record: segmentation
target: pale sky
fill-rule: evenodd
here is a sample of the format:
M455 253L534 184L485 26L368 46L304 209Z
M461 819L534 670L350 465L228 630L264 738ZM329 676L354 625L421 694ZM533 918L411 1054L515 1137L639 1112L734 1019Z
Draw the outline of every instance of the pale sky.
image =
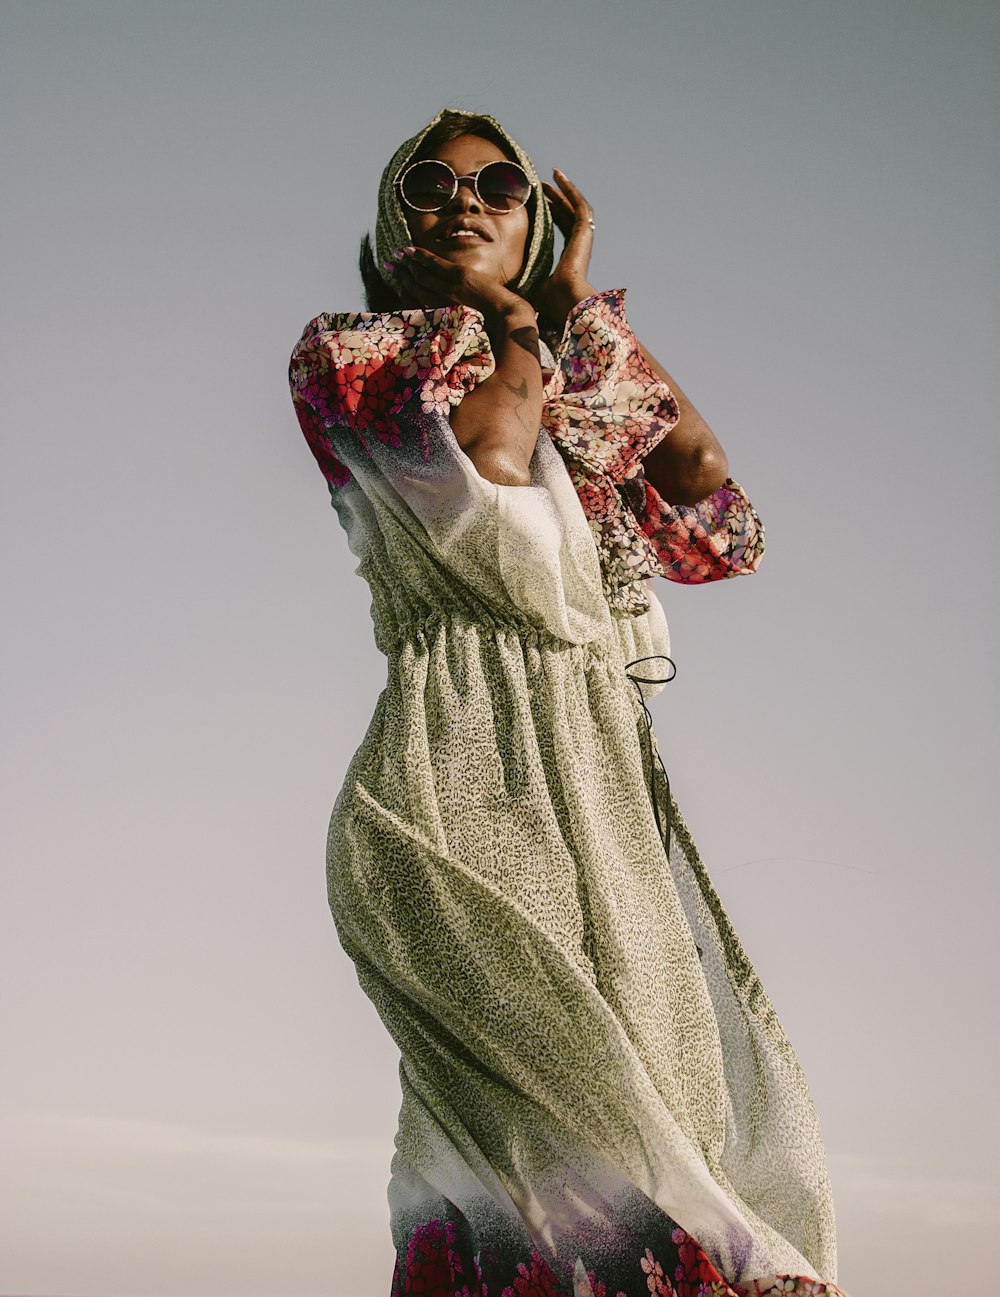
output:
M598 233L591 279L600 288L626 286L631 323L710 423L766 525L768 552L755 576L687 590L660 581L678 677L651 705L673 788L710 871L803 1063L826 1139L838 1213L841 1283L852 1297L934 1297L991 1283L997 1209L996 1040L991 1028L997 900L995 515L999 8L976 0L762 0L506 3L12 3L0 5L0 130L3 184L3 595L6 625L0 1092L0 1295L26 1297L388 1297L393 1257L385 1196L398 1106L397 1051L359 987L326 908L324 853L328 814L385 678L370 632L369 599L287 397L287 355L317 312L361 307L357 241L373 225L378 175L396 147L445 105L492 112L528 150L544 175L561 166L593 202Z

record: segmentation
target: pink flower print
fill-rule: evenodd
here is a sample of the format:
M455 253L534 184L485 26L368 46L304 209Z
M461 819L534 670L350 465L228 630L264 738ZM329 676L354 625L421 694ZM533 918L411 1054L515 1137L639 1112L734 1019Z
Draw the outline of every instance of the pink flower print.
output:
M647 1286L650 1292L655 1297L674 1297L674 1289L664 1272L661 1264L654 1256L651 1250L647 1246L644 1257L640 1258L640 1265L647 1278Z
M442 376L439 369L431 373L423 382L420 389L421 407L425 413L431 414L443 409L447 411L451 403L450 398L451 389L446 378Z
M588 518L595 520L605 517L613 511L616 503L616 496L609 483L599 478L582 478L578 485L578 494Z
M518 1273L512 1286L504 1287L500 1297L572 1297L559 1288L555 1276L536 1248L531 1250L530 1263L519 1262L517 1268Z
M457 1230L454 1222L435 1219L413 1229L407 1245L405 1264L398 1254L393 1274L391 1297L438 1297L488 1297L482 1284L478 1264L473 1263L474 1274L472 1286L464 1282L465 1270L459 1250Z
M543 419L546 427L567 453L585 463L606 471L616 466L631 446L631 437L622 431L622 417L605 408L591 406L584 409L543 410Z
M594 351L600 343L600 337L596 330L597 323L596 319L573 328L572 335L576 346L582 351Z
M633 415L646 413L657 414L662 418L673 419L679 417L679 411L673 398L666 400L661 385L651 385L644 376L637 381L630 380L622 382L619 386L616 404Z
M675 1271L677 1297L730 1297L732 1290L695 1240L679 1227L672 1232L672 1239L678 1247L679 1261Z
M563 359L562 366L565 375L569 380L567 387L572 391L577 391L590 385L594 381L595 369L593 360L589 356L572 354Z
M294 407L305 438L324 476L329 484L338 489L344 487L351 479L351 473L334 452L325 431L320 426L311 408L297 400Z
M841 1289L817 1279L811 1279L799 1276L775 1276L748 1281L748 1287L740 1282L731 1287L738 1297L845 1297Z
M328 360L336 367L344 367L350 365L364 365L376 359L384 358L387 353L385 347L380 347L378 335L364 332L350 331L339 334L330 334L329 339L324 341L323 348Z
M410 317L404 324L404 316L393 316L387 333L391 332L400 338L405 343L412 343L426 333L427 325L425 316L423 312L415 313L409 313Z
M586 1274L592 1289L593 1297L609 1297L605 1283L597 1278L596 1272L587 1269ZM627 1297L627 1295L620 1289L614 1297Z
M412 386L403 381L404 376L393 362L386 362L377 366L350 365L332 372L343 423L358 430L369 428L374 430L379 439L396 446L401 444L400 435L391 417L412 393Z
M433 1297L450 1289L453 1276L448 1261L444 1226L436 1219L414 1229L407 1244L405 1263L405 1278L403 1291L410 1297Z
M616 379L618 375L615 371L621 368L628 356L627 340L619 322L605 310L598 306L584 313L571 332L574 348L587 354L592 372Z

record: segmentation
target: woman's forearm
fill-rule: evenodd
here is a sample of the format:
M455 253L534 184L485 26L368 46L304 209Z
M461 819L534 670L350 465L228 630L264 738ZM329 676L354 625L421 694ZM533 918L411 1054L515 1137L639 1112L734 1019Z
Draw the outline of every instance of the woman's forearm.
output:
M522 486L530 484L530 464L541 425L543 386L538 344L539 338L534 312L527 302L520 302L483 314L495 358L495 371L451 410L451 422L456 438L482 477L497 484Z

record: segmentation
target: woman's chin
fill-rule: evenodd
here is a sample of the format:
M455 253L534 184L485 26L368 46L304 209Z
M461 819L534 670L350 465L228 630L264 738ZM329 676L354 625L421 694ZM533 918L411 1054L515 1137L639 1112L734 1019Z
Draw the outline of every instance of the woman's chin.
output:
M444 259L467 268L485 272L489 272L495 265L489 251L489 245L484 243L465 244L461 243L449 243L437 254Z

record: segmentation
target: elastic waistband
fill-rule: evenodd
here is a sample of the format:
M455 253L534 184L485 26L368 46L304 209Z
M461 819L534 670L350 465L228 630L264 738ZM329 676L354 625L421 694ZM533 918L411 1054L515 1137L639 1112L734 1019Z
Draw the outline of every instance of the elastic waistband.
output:
M397 656L408 646L427 650L443 629L454 635L474 635L481 639L510 638L537 649L558 653L581 653L587 658L618 666L620 646L612 626L605 638L582 642L570 641L553 634L545 629L526 622L507 620L459 609L436 609L425 617L397 621L390 627L383 624L375 629L376 641L380 650L390 657Z

